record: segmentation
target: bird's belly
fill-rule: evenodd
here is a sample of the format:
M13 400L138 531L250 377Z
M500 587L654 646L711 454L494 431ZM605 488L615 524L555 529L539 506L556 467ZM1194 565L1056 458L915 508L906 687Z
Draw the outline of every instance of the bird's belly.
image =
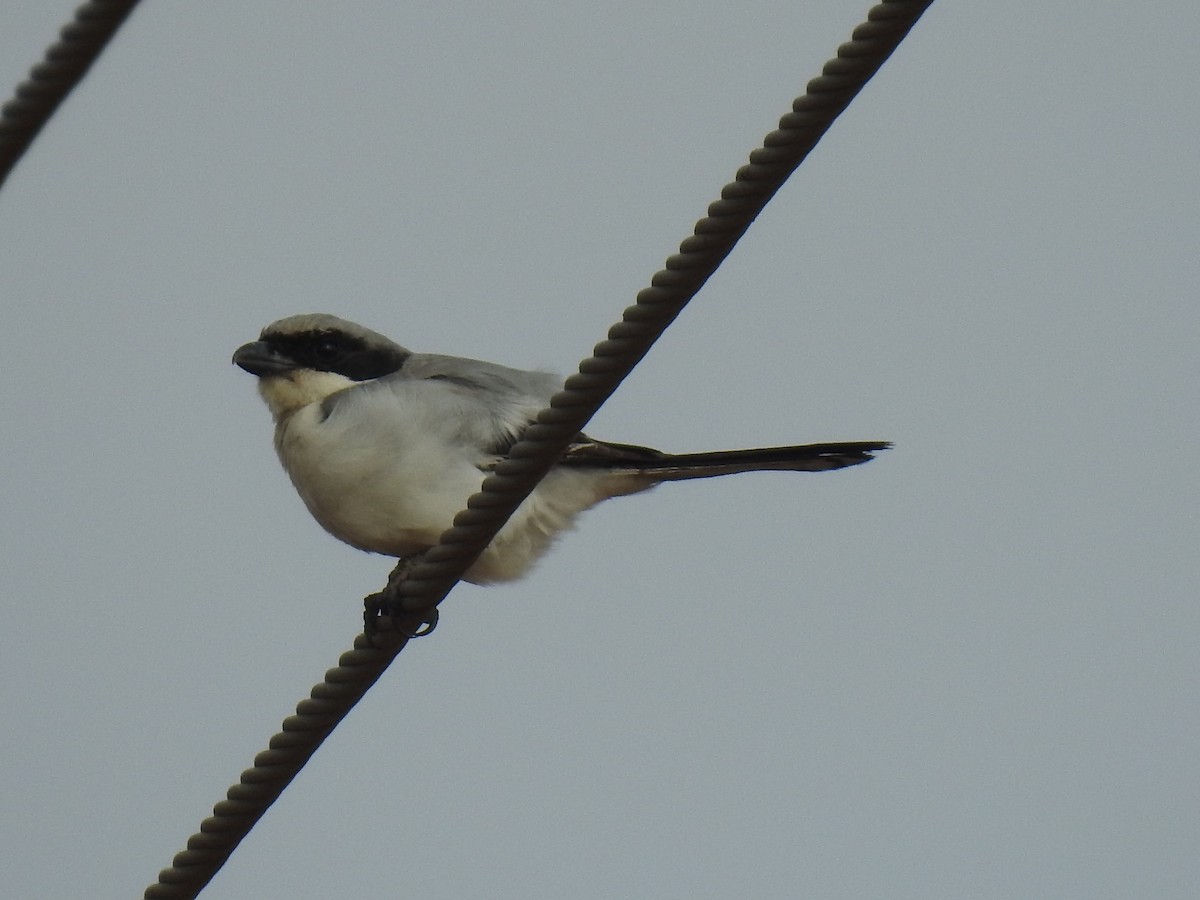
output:
M651 481L618 485L593 472L557 468L551 470L530 496L526 498L477 560L464 574L463 579L478 585L515 580L526 574L551 547L559 535L572 529L579 514L611 496L645 490L654 485Z
M435 544L443 531L451 527L453 518L483 481L483 473L468 461L447 459L437 446L416 441L408 445L379 447L363 442L349 441L331 430L325 433L319 426L282 430L277 436L277 450L286 471L311 514L330 534L362 550L400 557L414 555Z
M414 556L434 545L481 485L485 475L474 458L467 455L451 456L455 445L432 437L420 429L406 429L403 435L385 438L342 430L321 418L319 407L315 404L305 407L276 429L276 448L284 467L311 514L330 534L359 549L397 557ZM479 584L515 580L526 573L561 533L571 529L577 515L607 497L644 490L654 482L615 478L591 470L554 468L522 504L464 576L464 580Z

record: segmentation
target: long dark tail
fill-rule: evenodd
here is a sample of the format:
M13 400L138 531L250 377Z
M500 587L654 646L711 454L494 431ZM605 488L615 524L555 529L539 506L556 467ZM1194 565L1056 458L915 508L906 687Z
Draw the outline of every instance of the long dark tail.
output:
M568 450L560 464L645 474L657 480L680 480L712 477L751 471L797 471L814 472L834 470L867 462L874 458L872 454L890 447L890 442L846 442L679 454L669 454L638 446L607 443L584 439Z

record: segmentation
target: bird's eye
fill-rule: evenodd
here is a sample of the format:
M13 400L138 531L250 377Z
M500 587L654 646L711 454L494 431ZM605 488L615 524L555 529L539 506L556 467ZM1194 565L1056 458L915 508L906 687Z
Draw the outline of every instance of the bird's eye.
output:
M342 348L339 342L335 339L330 337L316 339L311 346L312 355L317 362L328 364L336 361L342 354Z

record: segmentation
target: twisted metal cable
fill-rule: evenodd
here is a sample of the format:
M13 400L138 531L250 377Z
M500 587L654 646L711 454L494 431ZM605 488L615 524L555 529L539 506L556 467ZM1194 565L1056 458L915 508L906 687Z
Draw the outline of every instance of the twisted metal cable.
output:
M82 79L139 0L89 0L76 9L73 20L60 30L60 39L46 50L42 61L32 67L28 77L16 87L13 97L0 110L0 186L4 182L18 161L67 95Z
M555 396L474 496L433 548L426 552L397 588L405 609L413 613L438 605L591 418L723 261L760 212L856 95L890 55L933 0L886 0L869 10L867 21L854 30L851 41L842 45L784 117L739 171L680 246L680 252L670 257L617 323Z
M868 18L793 104L793 109L750 157L695 229L622 317L538 417L448 530L397 589L416 626L421 614L441 601L576 435L713 273L779 188L898 45L933 0L885 0L869 11ZM409 639L384 620L373 647L363 634L297 709L228 794L174 860L145 891L145 900L184 900L195 897L223 865L238 844L356 702L381 675Z

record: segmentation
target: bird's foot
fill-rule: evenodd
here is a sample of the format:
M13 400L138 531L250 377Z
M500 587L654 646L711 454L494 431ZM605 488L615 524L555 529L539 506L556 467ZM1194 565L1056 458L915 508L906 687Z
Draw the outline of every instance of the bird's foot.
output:
M439 619L439 610L435 607L424 611L414 612L405 608L399 593L400 586L407 578L418 559L400 559L388 578L388 584L382 591L368 595L364 600L364 634L371 645L376 646L374 638L379 633L381 620L386 616L395 631L409 639L426 636L436 629Z

